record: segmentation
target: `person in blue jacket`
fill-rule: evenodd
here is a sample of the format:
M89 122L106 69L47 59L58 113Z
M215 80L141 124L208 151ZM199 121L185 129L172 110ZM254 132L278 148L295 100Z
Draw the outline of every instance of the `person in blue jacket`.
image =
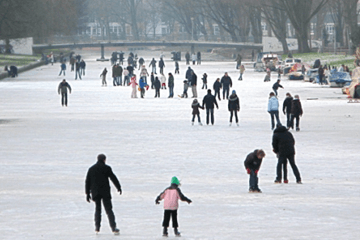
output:
M146 84L143 78L144 77L141 77L139 81L139 85L141 94L141 98L144 98L145 94L145 89L147 86L147 82Z
M275 95L273 91L272 93L271 91L270 96L268 103L268 111L271 116L271 121L272 131L275 127L274 117L276 117L277 124L281 124L279 117L279 113L278 108L279 110L279 104L278 100Z

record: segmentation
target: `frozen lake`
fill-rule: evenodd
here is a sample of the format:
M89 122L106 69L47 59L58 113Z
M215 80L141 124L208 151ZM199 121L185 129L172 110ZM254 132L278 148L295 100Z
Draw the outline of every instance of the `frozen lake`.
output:
M233 81L233 87L240 98L240 127L229 127L229 114L226 101L219 101L219 110L215 110L215 126L191 126L191 99L181 99L176 96L182 93L186 68L184 62L180 62L180 75L175 75L175 98L168 99L168 90L161 90L161 99L154 99L154 90L147 91L144 99L130 99L131 87L112 87L110 62L95 62L98 55L83 54L87 63L86 75L82 81L76 80L68 68L66 78L73 90L69 98L69 108L61 107L57 86L63 78L58 76L60 69L59 64L44 66L22 74L17 78L0 81L0 152L0 221L1 239L161 239L163 210L162 206L155 205L155 197L169 185L172 176L178 176L182 184L181 191L194 202L190 205L181 202L179 212L179 224L183 239L359 239L360 209L360 174L359 152L360 104L348 104L340 89L333 89L299 81L282 80L281 84L286 88L278 90L281 107L286 93L299 94L304 111L299 132L292 131L296 141L296 162L302 176L303 185L298 185L289 165L289 184L273 184L277 160L271 146L272 134L267 106L268 96L277 75L273 74L271 83L263 83L264 73L255 73L252 68L246 70L243 81L237 81L239 73L235 69L235 62L205 62L200 66L193 67L198 77L198 92L200 103L207 90L201 90L201 77L205 71L208 75L209 86L227 70ZM103 210L102 227L99 236L94 233L94 204L86 203L84 186L86 171L95 162L98 153L105 153L109 164L119 179L123 190L123 196L118 196L112 184L114 214L122 235L113 236L108 225L107 217ZM248 194L248 177L243 165L246 155L257 148L264 148L266 155L259 173L259 186L263 194ZM108 68L108 87L101 87L100 73L104 67ZM165 72L174 71L174 63L167 60ZM152 53L140 53L139 57L145 54L147 66ZM205 111L201 111L201 120L205 123ZM169 228L169 238L174 238L173 231ZM281 121L285 124L285 115L281 114ZM158 60L159 54L153 53Z

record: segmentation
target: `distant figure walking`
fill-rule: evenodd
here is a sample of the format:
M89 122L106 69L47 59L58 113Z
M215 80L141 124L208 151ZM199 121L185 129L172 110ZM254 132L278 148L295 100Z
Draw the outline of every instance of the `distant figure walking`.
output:
M107 86L106 78L107 72L108 72L106 68L104 68L104 69L100 76L102 79L102 86Z
M67 99L67 91L69 90L70 95L71 93L71 88L69 84L67 83L65 79L63 79L62 83L61 81L58 87L58 92L59 96L61 93L61 103L63 107L65 105L67 107L68 100Z
M272 129L271 127L272 131L275 127L274 117L276 117L277 124L281 124L279 117L279 111L278 113L279 105L278 100L273 92L271 92L270 95L268 103L268 111L271 116L271 123Z
M66 64L63 62L60 66L61 68L61 72L60 70L59 76L61 76L62 72L65 77Z

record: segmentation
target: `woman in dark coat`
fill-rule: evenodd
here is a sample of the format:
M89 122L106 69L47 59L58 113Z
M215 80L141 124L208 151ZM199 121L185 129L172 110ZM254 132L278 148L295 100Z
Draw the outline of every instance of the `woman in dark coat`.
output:
M193 110L192 115L193 113L192 124L193 126L194 124L194 122L196 115L198 118L199 125L202 125L200 117L200 113L199 108L204 109L204 107L200 105L198 101L196 100L198 99L194 99L192 105L191 105Z
M229 98L228 103L228 110L229 110L231 115L230 116L230 127L232 124L232 120L234 114L237 126L239 126L238 122L238 118L237 113L240 109L239 99L237 95L235 90L233 90L232 93Z
M291 112L291 127L293 130L294 126L294 119L296 119L296 131L300 131L299 124L300 120L300 116L302 116L303 112L300 100L298 95L295 95L293 101L292 99Z

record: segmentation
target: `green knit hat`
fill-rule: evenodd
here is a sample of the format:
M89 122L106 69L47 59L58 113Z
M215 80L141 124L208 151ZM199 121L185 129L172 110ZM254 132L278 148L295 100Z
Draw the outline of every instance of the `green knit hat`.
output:
M171 184L175 184L179 186L180 184L180 182L177 177L173 176L175 177L172 177L171 182Z

